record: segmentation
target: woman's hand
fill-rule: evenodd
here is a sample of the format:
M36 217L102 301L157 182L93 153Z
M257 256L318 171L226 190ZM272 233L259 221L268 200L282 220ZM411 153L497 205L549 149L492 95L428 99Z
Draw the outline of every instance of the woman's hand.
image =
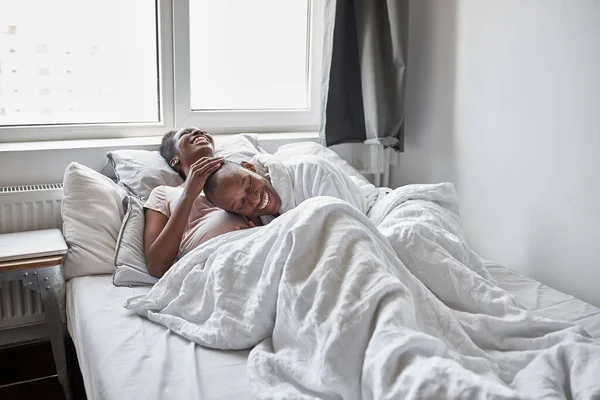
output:
M216 171L222 166L224 159L223 157L203 157L190 166L188 175L186 178L186 184L184 190L183 196L185 196L195 200L200 195L209 176Z

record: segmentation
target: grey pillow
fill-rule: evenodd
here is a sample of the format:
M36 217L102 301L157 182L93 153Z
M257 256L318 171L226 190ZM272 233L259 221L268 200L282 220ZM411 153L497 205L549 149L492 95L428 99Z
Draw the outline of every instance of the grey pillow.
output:
M158 151L134 150L118 150L109 152L107 154L108 159L113 168L114 174L118 183L126 188L131 193L143 200L147 199L154 188L161 185L174 186L178 186L183 183L183 179L171 168ZM102 172L108 175L104 169Z
M155 187L163 185L170 186L180 186L184 180L171 168L158 151L136 150L115 150L107 153L108 162L101 173L115 180L131 193L143 200L147 200L151 192ZM217 141L215 155L224 157L233 162L249 161L257 154L267 152L259 146L257 134L237 134L225 139L214 137Z
M129 286L152 285L158 281L158 279L150 275L147 269L144 251L144 235L145 221L143 203L135 197L131 196L126 196L123 201L125 213L118 238L114 258L114 263L116 270L113 275L113 284L116 286Z

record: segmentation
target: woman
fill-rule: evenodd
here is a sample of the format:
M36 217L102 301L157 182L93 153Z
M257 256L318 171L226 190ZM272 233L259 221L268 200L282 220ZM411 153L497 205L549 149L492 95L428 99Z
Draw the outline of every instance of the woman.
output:
M222 157L214 157L214 139L208 133L194 127L169 132L163 137L159 152L174 170L178 172L185 180L184 184L178 187L160 186L153 190L144 206L145 210L145 224L144 239L145 253L148 270L152 276L161 277L171 266L177 258L182 256L204 242L223 233L238 229L244 229L255 225L243 217L221 210L208 201L202 192L207 179L211 174L220 168L224 161Z

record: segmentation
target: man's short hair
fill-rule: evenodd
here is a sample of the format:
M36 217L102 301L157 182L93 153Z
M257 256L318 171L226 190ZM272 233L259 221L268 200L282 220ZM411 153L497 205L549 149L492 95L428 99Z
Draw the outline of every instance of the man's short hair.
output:
M212 203L212 199L214 195L218 185L218 175L244 168L241 164L231 161L225 160L219 169L209 176L205 184L203 189L205 197Z

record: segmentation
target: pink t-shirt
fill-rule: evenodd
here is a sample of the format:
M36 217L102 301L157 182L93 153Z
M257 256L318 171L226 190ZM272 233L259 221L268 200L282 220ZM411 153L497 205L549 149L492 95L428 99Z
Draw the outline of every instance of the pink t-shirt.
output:
M247 226L248 224L246 219L235 214L227 212L214 206L202 193L195 201L192 207L187 225L185 229L179 249L178 259L204 242L219 235L235 230L238 226ZM169 218L176 208L183 192L183 187L158 186L152 192L143 207L162 213Z

